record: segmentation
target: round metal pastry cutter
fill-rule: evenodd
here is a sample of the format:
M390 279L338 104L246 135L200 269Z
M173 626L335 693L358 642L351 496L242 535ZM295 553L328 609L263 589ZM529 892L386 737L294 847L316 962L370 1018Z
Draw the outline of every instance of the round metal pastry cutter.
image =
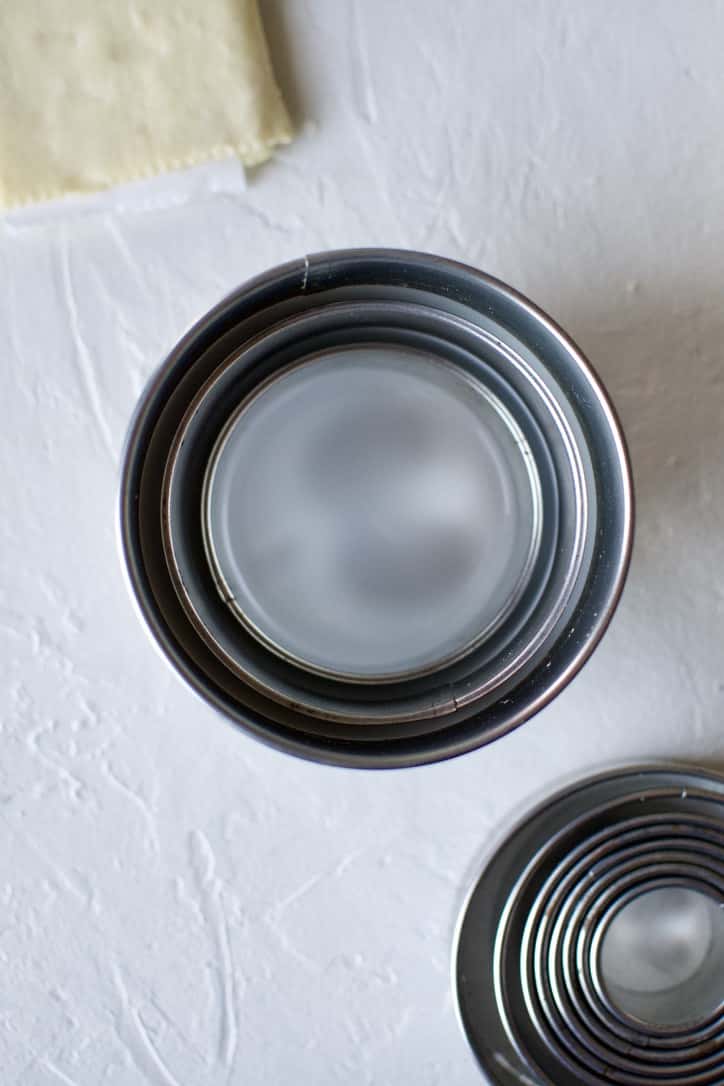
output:
M621 771L581 782L542 805L507 837L485 868L462 913L454 959L454 980L463 1027L485 1073L496 1086L717 1086L724 1082L724 778L684 768L653 767Z
M120 541L132 591L148 629L174 667L198 693L246 731L290 753L348 766L402 766L450 757L491 741L530 717L557 694L590 656L616 607L629 561L632 531L631 476L621 431L605 391L578 349L551 320L514 290L476 270L430 255L384 249L321 253L273 270L240 287L191 329L147 386L130 427L121 477Z

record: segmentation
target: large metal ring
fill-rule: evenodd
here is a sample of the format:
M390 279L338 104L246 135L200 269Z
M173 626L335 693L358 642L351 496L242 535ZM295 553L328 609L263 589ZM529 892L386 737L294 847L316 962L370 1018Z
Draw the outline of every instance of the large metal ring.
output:
M605 392L579 351L552 321L510 288L473 269L428 255L387 250L361 250L317 255L279 268L240 288L194 327L172 353L143 394L129 432L121 478L120 541L132 591L153 637L186 681L229 718L266 741L289 752L346 766L400 766L446 758L484 744L523 722L556 695L590 656L616 607L628 566L632 534L632 499L629 466L620 429ZM202 501L209 470L229 425L264 385L329 350L373 343L399 346L457 368L489 393L529 449L539 501L535 545L515 595L490 628L481 629L464 650L434 668L383 677L328 674L307 666L266 640L229 605L205 540Z

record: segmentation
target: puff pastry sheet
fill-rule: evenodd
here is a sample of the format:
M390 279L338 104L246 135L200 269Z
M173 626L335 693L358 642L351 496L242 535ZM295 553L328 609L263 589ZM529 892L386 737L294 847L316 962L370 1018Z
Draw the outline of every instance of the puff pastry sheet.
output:
M290 139L290 122L273 74L256 0L4 0L0 0L2 62L0 66L0 203L6 207L105 187L213 158L237 154L245 165L258 164L269 156L273 147Z

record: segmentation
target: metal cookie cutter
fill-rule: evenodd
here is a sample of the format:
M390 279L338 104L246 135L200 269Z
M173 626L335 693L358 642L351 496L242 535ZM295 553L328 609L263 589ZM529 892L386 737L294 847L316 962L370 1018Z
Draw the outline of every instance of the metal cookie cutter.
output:
M653 1086L715 1086L724 1082L724 778L686 769L653 767L619 772L586 780L552 798L510 834L486 867L463 910L454 959L454 978L463 1027L481 1066L496 1086Z
M332 252L311 256L265 273L227 297L184 337L146 388L129 430L121 482L120 539L131 590L150 633L175 668L198 693L244 730L287 752L346 766L402 766L448 758L487 743L525 721L559 692L587 660L606 628L622 590L632 544L632 499L629 466L621 431L606 393L579 350L547 316L511 288L471 268L427 254L382 249Z

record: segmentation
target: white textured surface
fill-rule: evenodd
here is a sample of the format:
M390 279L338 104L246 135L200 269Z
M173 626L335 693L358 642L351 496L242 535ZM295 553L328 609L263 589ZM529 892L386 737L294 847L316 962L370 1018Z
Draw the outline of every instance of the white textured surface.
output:
M724 4L654 0L416 3L269 0L264 6L282 82L305 122L297 141L241 186L238 168L222 164L108 196L16 215L0 225L4 288L0 298L3 371L0 512L0 729L0 1064L3 1086L212 1086L287 1082L472 1086L482 1080L456 1023L449 981L450 945L458 907L485 853L518 813L564 778L607 763L673 755L717 765L724 757L724 574L724 305L724 145L721 123ZM170 674L137 625L117 564L113 519L119 453L127 420L144 380L187 325L242 279L304 251L361 243L422 247L465 259L515 284L552 312L586 349L616 398L632 446L639 498L638 542L630 582L611 631L585 671L551 707L518 732L471 756L431 768L377 775L315 767L267 750L221 722Z

